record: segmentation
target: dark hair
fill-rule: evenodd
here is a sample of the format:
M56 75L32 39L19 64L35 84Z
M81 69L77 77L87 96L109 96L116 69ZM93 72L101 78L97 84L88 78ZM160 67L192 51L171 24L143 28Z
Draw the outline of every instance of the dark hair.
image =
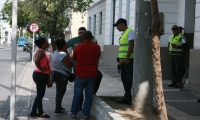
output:
M127 28L127 23L125 23L124 24Z
M84 34L84 39L91 40L93 39L93 36L91 32L90 31L86 31Z
M40 37L40 38L34 41L35 45L39 47L40 49L42 46L45 42L46 38L42 37Z
M66 46L66 41L63 39L58 39L60 40L56 40L55 43L56 46L58 50L61 50L62 49L65 44Z
M86 28L85 27L81 27L77 30L82 30L86 31Z

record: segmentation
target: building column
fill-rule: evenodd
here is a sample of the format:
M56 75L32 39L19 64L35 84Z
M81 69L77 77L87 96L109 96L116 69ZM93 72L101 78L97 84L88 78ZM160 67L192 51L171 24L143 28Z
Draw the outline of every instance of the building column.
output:
M186 27L185 34L189 39L188 38L190 48L194 48L189 51L190 55L189 60L189 87L188 87L191 92L199 94L200 92L200 87L199 89L200 83L199 79L200 77L200 73L199 75L200 67L200 62L199 64L200 58L200 27L199 29L200 23L200 13L198 12L200 9L200 0L191 0L186 3L189 5L190 5L192 10L196 11L194 12L190 10L189 9L191 8L187 8L185 9L188 10L187 15L188 16L184 16L188 19L188 21L192 20L195 24L191 24L191 23L186 21L185 23ZM193 34L191 33L190 32L191 29L191 32L193 28ZM195 3L196 1L196 5L195 7Z

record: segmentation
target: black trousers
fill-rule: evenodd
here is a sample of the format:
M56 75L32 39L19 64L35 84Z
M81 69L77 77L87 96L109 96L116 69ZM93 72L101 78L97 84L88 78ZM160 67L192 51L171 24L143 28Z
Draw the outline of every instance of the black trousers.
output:
M55 101L56 105L56 110L60 110L62 107L62 100L66 91L66 89L69 77L65 75L64 75L61 73L54 71L54 73L53 77L56 84L56 97Z
M43 107L42 100L45 94L47 79L48 81L48 75L46 74L34 71L32 76L34 81L36 85L37 94L36 96L33 104L31 113L37 113L37 110L41 116L44 112L43 111Z
M171 57L171 67L172 81L173 84L178 84L176 83L180 84L182 80L183 74L183 66L184 60L183 56L178 55L174 56L176 55L172 56Z

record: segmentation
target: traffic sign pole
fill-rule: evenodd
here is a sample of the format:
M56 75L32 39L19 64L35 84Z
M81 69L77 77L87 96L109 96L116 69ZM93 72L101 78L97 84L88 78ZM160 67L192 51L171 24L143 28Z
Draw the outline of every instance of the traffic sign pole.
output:
M32 63L33 65L34 55L34 50L35 52L34 48L35 34L35 33L39 31L39 25L36 23L31 23L29 27L30 31L33 32L33 36L32 49Z
M33 65L34 53L34 43L35 39L34 41L35 32L33 32L33 36L32 49L32 63Z

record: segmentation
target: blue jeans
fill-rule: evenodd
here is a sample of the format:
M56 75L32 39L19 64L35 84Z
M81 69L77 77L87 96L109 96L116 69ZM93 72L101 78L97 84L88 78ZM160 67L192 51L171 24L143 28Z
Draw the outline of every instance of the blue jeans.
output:
M82 112L84 116L88 116L90 113L90 112L92 105L93 96L95 81L96 78L81 78L77 77L75 78L74 89L74 95L71 108L71 112L73 115L77 115L80 105L82 99L82 95L84 88L85 90L85 98Z
M37 95L35 98L32 108L31 114L32 113L37 113L37 109L39 113L41 115L44 113L43 110L42 100L45 94L46 84L48 79L48 75L46 74L34 71L32 76L35 83L36 83Z
M124 97L128 99L131 99L132 97L131 93L132 89L130 88L132 88L133 74L133 59L129 59L129 63L125 64L121 64L121 78L124 88L125 92Z

